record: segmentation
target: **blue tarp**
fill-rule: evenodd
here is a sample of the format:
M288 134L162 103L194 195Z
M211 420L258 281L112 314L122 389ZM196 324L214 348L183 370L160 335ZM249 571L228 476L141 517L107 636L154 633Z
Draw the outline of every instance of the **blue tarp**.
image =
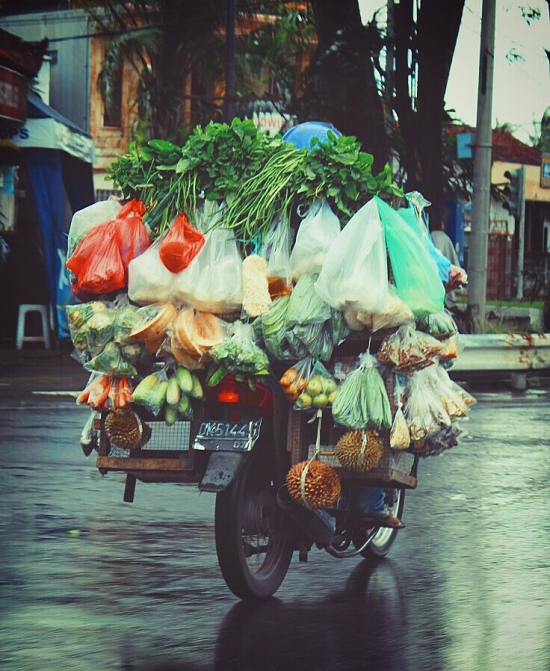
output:
M44 139L37 140L37 146L21 145L36 205L42 238L44 259L47 273L51 305L56 308L58 337L65 338L70 336L65 314L65 307L71 299L71 294L64 265L67 249L67 237L64 233L63 206L65 193L69 201L73 213L89 205L94 203L93 168L91 163L81 159L81 155L71 155L70 144L64 149L60 149L56 140L52 137L51 148L44 148ZM52 119L65 125L70 132L89 139L89 135L33 95L29 95L29 119Z

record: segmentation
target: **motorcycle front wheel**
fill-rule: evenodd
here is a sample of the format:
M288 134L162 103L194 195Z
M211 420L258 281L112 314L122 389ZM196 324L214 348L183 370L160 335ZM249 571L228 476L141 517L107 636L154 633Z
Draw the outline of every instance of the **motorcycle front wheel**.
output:
M400 530L384 527L379 527L371 530L356 532L353 542L356 548L362 547L368 539L370 534L371 538L369 544L359 553L366 558L381 558L386 556L389 552ZM392 501L388 506L388 510L395 516L401 519L403 514L405 499L405 489L396 489L391 492Z
M274 472L267 454L258 445L249 456L243 468L232 483L224 490L216 495L215 514L215 532L216 548L220 570L229 589L240 599L258 599L272 596L280 586L286 576L293 553L293 547L283 511L277 505Z

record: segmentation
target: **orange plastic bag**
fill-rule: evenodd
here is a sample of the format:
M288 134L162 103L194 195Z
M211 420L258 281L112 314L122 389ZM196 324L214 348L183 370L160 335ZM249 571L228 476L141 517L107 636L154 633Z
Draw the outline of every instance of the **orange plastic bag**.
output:
M159 248L159 255L163 263L167 269L174 273L178 273L185 269L196 256L205 244L205 239L203 234L192 226L184 213L181 213L175 218L170 229L161 242Z
M116 221L117 234L119 242L119 248L123 264L127 268L132 259L142 254L152 243L151 238L141 219L146 211L145 205L140 201L136 199L132 199L121 208L117 216Z
M126 285L126 273L119 249L119 242L116 230L115 220L98 225L92 229L77 246L74 252L67 261L66 266L75 276L76 282L73 290L87 292L93 294L104 294L123 289Z

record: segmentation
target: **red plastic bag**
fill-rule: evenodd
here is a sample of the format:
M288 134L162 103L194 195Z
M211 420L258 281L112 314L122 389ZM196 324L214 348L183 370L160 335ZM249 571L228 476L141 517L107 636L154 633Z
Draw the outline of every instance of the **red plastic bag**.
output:
M126 286L126 270L120 252L115 220L95 226L77 246L74 252L67 261L66 266L75 276L76 280L73 291L95 294L103 294L122 289Z
M126 269L132 259L142 254L152 243L150 236L142 221L142 218L146 210L145 205L140 201L136 199L132 199L121 208L116 219L116 226L120 252L123 263Z
M204 235L190 224L186 215L182 213L175 218L170 229L161 242L159 248L159 255L163 263L167 269L174 273L178 273L185 269L201 250L205 243Z

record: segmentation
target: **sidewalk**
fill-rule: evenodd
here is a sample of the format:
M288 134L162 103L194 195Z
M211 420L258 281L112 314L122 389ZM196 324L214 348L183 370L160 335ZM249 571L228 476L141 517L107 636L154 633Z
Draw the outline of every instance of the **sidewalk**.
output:
M55 406L61 403L75 405L75 395L84 388L89 377L89 373L83 369L82 365L71 357L71 353L58 349L47 350L26 348L21 350L0 349L0 406L25 407L39 403ZM45 394L40 392L56 392L51 394Z

